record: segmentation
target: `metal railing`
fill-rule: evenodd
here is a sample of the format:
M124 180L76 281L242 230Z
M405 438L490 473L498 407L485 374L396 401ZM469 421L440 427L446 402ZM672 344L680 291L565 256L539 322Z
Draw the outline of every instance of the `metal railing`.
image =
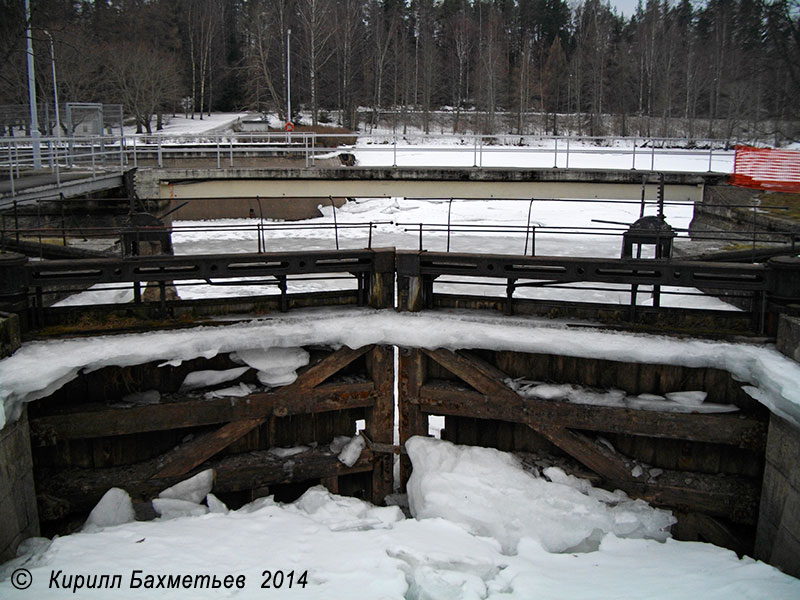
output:
M689 157L702 159L702 167L693 170L713 171L715 158L732 159L733 151L725 140L693 140L693 147L687 147L686 140L674 138L557 137L506 135L371 135L307 132L249 132L231 134L181 135L46 137L38 138L42 163L54 173L60 185L60 172L67 169L87 170L91 173L121 170L139 166L164 166L170 162L203 159L216 168L247 166L245 159L262 158L274 156L300 158L307 169L315 167L318 159L349 152L361 157L378 156L379 166L400 166L412 156L441 154L445 150L450 158L439 165L426 161L424 166L452 166L482 168L502 165L505 156L513 154L528 160L526 167L549 168L574 168L576 160L582 157L614 156L613 169L663 170L664 160ZM34 167L34 139L26 137L0 137L0 169L7 170L13 195L16 180ZM597 168L609 168L607 161Z

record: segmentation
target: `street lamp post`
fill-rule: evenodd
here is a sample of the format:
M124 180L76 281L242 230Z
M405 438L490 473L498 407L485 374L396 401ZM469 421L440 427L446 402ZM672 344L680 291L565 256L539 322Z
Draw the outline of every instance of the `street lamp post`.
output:
M30 0L25 0L26 33L27 51L28 88L29 92L30 124L32 143L34 169L41 169L41 151L36 98L33 49L32 43L31 22Z
M291 91L290 68L290 47L291 29L287 29L287 62L286 60L287 68L286 81L287 83L287 113L286 120L287 124L292 121L291 112Z
M54 49L54 41L52 35L47 30L43 30L49 39L50 45L50 50L52 73L54 102L55 110L56 132L57 138L60 138L60 123L59 108L57 88L56 67Z
M47 30L43 30L49 39L50 45L51 66L52 70L53 88L55 116L56 135L55 158L55 166L57 182L60 185L60 169L58 152L60 148L60 135L61 131L60 122L58 97L54 48L54 41L52 36Z

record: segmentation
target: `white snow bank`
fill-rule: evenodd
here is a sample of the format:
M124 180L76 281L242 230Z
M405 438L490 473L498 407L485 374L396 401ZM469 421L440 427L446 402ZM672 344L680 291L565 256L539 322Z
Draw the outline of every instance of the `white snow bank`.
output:
M82 529L84 532L91 532L96 531L102 528L131 522L135 520L135 513L131 499L129 495L126 491L119 488L113 487L106 492L90 513Z
M283 505L265 497L229 513L209 496L208 505L218 507L201 516L128 523L89 534L70 535L26 545L30 553L0 567L0 598L10 599L105 596L102 591L74 593L50 586L51 573L82 576L122 573L123 584L112 593L119 600L147 598L160 592L129 588L132 571L154 576L207 574L244 576L245 587L233 590L176 588L160 594L176 600L233 596L245 600L271 596L304 599L357 598L367 600L404 600L413 598L511 600L581 598L585 600L616 598L733 600L759 598L786 600L800 598L800 582L769 566L708 544L604 537L593 553L550 553L531 537L519 537L515 555L504 554L496 538L472 535L459 520L447 518L405 519L397 507L376 507L358 499L341 497L315 486L293 504ZM550 469L547 476L558 483L540 482L558 491L546 509L553 520L547 526L567 537L577 520L595 520L609 511L609 499L590 502L592 493L605 494L613 501L617 497ZM478 487L466 498L459 499L459 509L482 512L501 533L511 514L523 514L530 500L516 492L491 509L492 494ZM499 464L514 481L530 482L498 452L492 460L481 456L474 467L480 469ZM294 572L294 585L289 589L286 578L282 589L262 589L264 570ZM26 590L16 590L9 578L15 568L28 568L33 584ZM430 445L423 439L418 447L437 452L447 444ZM583 497L583 505L562 501L569 494ZM469 454L458 454L465 472L470 467ZM587 508L583 515L572 512L578 505ZM305 585L296 583L305 572ZM188 503L196 511L206 508ZM447 455L466 449L453 448Z
M172 364L198 357L211 357L224 353L265 348L295 348L312 344L357 348L370 344L393 344L406 347L433 348L477 348L551 354L639 363L668 364L692 367L713 367L728 371L738 380L749 383L744 390L781 416L800 425L800 364L785 357L770 346L675 338L642 334L604 331L570 326L564 322L461 312L429 311L422 313L399 313L394 311L350 308L295 311L291 314L222 326L26 343L11 356L0 361L0 400L5 408L0 418L17 419L23 403L47 396L83 370L88 372L107 366L128 366L159 360Z
M234 380L238 378L250 369L248 367L239 367L225 370L207 370L195 371L187 374L180 388L182 391L186 391L214 386Z
M203 501L212 490L216 477L215 469L207 469L190 478L182 481L162 491L158 494L159 498L165 498L182 500L198 504Z
M572 384L551 384L525 380L524 378L506 378L505 384L523 397L547 400L563 400L575 403L602 406L619 407L666 412L697 413L714 413L735 412L739 410L737 406L729 404L704 403L707 393L702 391L679 391L667 393L666 397L653 394L640 394L636 396L627 396L624 391L615 389L600 391Z
M319 523L324 525L332 531L360 531L372 529L390 529L393 524L406 518L398 506L378 507L355 498L341 496L333 494L321 486L316 486L306 491L303 496L290 506L289 510L296 511Z
M243 363L258 370L258 379L263 385L271 387L289 385L297 379L297 369L308 364L310 357L306 351L298 347L270 347L238 351L231 356L232 360Z
M154 510L162 519L167 520L188 517L194 517L206 514L209 510L207 506L201 505L191 501L172 498L157 498L152 500L152 505Z
M409 503L412 515L418 519L440 517L465 525L471 534L492 537L499 541L505 554L515 554L521 538L530 538L537 541L548 552L594 551L605 534L612 533L620 537L648 538L663 541L669 537L668 528L677 521L669 511L651 508L645 501L631 499L622 492L612 494L566 483L563 472L553 471L559 475L558 480L550 481L523 470L517 459L511 455L487 448L460 446L432 438L414 437L405 444L414 467L408 485Z
M356 435L345 444L338 456L338 460L348 467L352 467L357 461L366 445L365 439L360 435Z

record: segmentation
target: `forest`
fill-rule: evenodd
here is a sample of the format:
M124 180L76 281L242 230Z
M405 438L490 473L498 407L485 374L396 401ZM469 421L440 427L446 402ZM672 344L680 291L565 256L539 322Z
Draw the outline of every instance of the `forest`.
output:
M154 132L172 113L185 111L199 120L212 111L253 110L286 118L287 57L290 61L292 118L312 126L335 124L354 130L415 125L426 132L567 135L633 135L757 139L776 144L800 137L800 0L645 0L628 19L600 0L214 0L31 0L31 22L39 99L54 98L51 62L55 65L58 97L63 101L118 103L140 131ZM23 105L28 102L24 0L0 0L0 106Z

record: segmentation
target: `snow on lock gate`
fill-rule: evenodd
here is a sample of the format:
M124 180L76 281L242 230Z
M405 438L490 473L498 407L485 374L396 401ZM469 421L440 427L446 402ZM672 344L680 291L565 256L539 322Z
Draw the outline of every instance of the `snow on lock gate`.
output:
M634 363L585 356L475 348L457 350L388 343L367 344L353 348L324 341L283 348L269 358L230 350L203 357L105 367L78 375L53 393L28 404L39 521L46 534L73 530L110 487L125 488L134 498L139 519L157 514L151 500L167 487L195 473L215 469L213 492L232 507L269 494L289 501L317 482L336 492L381 503L397 483L404 486L412 468L405 454L400 456L400 480L393 481L396 427L401 445L414 435L428 435L430 416L444 416L443 438L458 444L490 447L519 454L528 465L553 464L601 485L673 509L679 521L672 531L677 538L709 541L747 553L770 553L769 534L761 532L759 501L770 466L766 437L777 417L743 391L743 386L723 369L652 362ZM348 442L362 426L361 442Z

